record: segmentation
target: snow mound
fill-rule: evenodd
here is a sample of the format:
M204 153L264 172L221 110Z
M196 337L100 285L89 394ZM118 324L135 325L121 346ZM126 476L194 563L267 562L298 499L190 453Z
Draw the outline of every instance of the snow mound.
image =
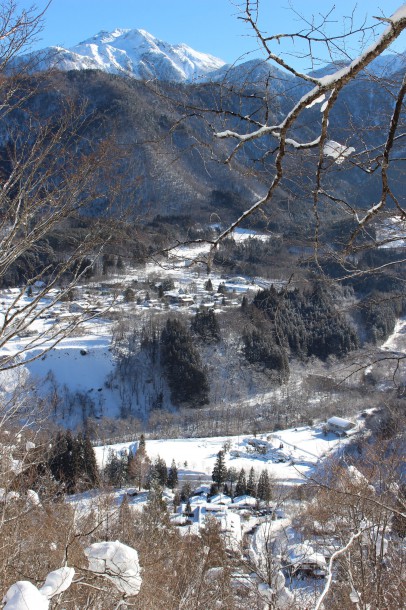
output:
M33 584L27 581L18 581L9 588L2 601L5 605L3 610L48 610L49 606L49 602Z
M43 586L41 587L40 591L47 599L51 599L54 596L63 592L70 587L75 573L74 569L69 567L63 567L49 573L47 577Z
M138 558L138 554L136 550L117 541L94 543L84 551L89 561L89 570L97 574L103 575L108 579L122 592L128 595L137 595L140 589L142 580L140 573L140 568Z

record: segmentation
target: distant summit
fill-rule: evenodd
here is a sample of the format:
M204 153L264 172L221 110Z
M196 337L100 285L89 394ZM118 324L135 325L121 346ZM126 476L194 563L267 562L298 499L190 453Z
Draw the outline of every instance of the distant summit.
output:
M17 62L27 62L32 71L38 71L53 67L64 71L96 69L109 73L120 74L143 80L155 79L164 81L181 82L189 82L200 78L224 66L225 62L211 55L196 51L185 44L173 45L159 40L144 30L140 29L117 29L111 32L103 31L69 49L65 49L61 47L48 47L40 51L21 56Z

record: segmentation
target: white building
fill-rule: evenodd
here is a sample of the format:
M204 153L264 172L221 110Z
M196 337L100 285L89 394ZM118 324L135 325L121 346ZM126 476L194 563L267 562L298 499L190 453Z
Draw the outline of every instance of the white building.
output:
M340 435L345 435L349 431L355 427L354 423L341 417L333 416L327 420L327 429L330 431Z

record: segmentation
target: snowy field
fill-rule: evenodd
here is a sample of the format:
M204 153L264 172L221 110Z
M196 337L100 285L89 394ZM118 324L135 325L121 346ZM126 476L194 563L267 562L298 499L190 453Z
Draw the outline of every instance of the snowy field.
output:
M169 467L173 459L178 467L180 478L206 481L210 478L218 452L227 445L226 463L228 468L235 467L238 471L243 467L247 472L253 467L258 474L265 468L276 482L292 485L300 483L310 475L319 462L345 442L332 433L325 435L321 426L307 427L285 430L270 434L211 438L147 440L146 445L147 454L153 460L159 456L164 459ZM99 466L103 467L111 450L119 454L124 451L136 450L137 443L128 442L119 444L94 447ZM262 454L255 450L262 445L266 447L266 453Z

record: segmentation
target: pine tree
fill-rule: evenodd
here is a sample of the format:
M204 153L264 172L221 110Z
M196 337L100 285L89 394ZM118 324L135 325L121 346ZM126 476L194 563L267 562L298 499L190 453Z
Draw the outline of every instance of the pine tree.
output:
M238 474L236 468L232 467L231 466L228 470L227 475L227 479L230 483L230 492L231 498L233 495L233 487L234 483L238 480Z
M81 459L81 451L80 444L77 440L73 438L72 434L69 430L64 433L58 433L53 445L49 461L49 465L52 473L56 480L63 484L67 493L72 494L76 492L80 475Z
M79 475L82 480L82 485L86 489L91 489L95 487L99 484L99 474L94 449L87 434L84 439L80 434L77 438L78 447L80 451L79 458Z
M173 498L173 504L174 512L177 512L177 508L180 506L181 500L180 495L178 491L176 491Z
M142 512L145 517L144 522L146 526L146 529L151 528L155 530L162 527L162 525L169 526L169 515L166 503L163 498L163 490L157 481L153 481L149 491L147 501Z
M80 474L80 449L79 444L70 431L68 430L66 434L67 450L65 454L65 478L67 493L72 494L77 491L77 485Z
M140 436L139 444L137 450L138 452L142 452L145 453L146 451L146 446L145 437L143 433Z
M54 441L52 442L52 446L49 461L49 466L52 474L56 480L60 482L64 481L65 477L64 468L64 455L67 449L67 445L66 441L65 434L59 431Z
M217 457L212 473L212 479L218 486L220 491L222 487L227 478L227 470L225 462L225 454L222 450L218 452Z
M161 487L165 487L167 483L168 473L166 464L164 460L158 456L158 457L155 461L150 470L149 476L150 486L152 481L156 481Z
M182 502L186 502L189 498L191 494L191 488L190 483L186 482L182 485L180 493L180 498Z
M249 496L256 497L257 489L256 479L254 469L255 468L251 467L247 483L246 492Z
M235 495L237 496L241 496L246 494L247 493L247 489L246 474L244 469L241 469L239 473L235 490Z
M128 460L127 455L122 456L117 454L114 450L110 449L105 467L105 476L108 483L114 487L122 488L126 484L127 480L127 470Z
M201 338L206 343L212 343L219 342L221 337L219 324L214 312L211 308L209 311L198 311L191 322L191 330Z
M168 319L161 333L161 362L171 393L171 399L174 404L182 404L186 403L192 406L200 406L209 402L209 384L206 370L201 361L200 354L196 348L191 334L180 320Z
M260 475L258 482L257 491L257 495L259 499L264 501L268 504L271 499L271 489L269 477L267 470L263 470Z
M173 490L177 487L178 483L178 472L176 464L174 459L173 459L168 473L167 482L168 487Z

